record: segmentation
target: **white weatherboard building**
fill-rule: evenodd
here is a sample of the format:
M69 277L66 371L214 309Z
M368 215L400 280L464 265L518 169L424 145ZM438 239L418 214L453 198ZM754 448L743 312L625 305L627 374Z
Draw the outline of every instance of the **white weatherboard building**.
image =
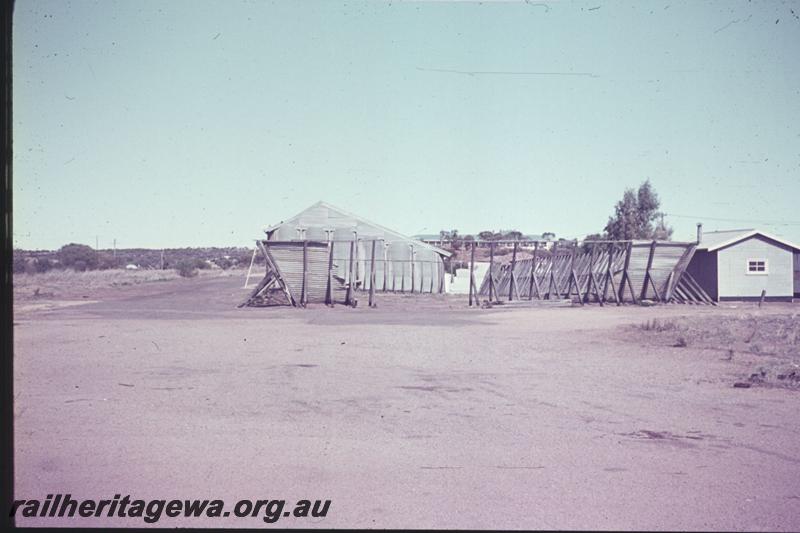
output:
M752 300L761 298L762 291L766 291L766 299L776 301L791 301L800 291L798 270L800 270L800 246L762 231L751 229L704 232L698 227L698 246L687 270L715 301L738 300Z

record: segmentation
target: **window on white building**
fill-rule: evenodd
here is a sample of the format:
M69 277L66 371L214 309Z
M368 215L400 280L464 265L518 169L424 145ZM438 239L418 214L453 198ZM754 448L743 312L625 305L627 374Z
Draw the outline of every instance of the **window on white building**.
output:
M747 274L755 274L766 275L768 272L768 265L766 259L748 259L747 264Z

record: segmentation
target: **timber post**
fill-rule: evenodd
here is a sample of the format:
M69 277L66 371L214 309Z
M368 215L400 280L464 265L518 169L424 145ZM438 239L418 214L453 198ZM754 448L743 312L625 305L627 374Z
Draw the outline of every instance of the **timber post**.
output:
M647 297L648 283L653 283L650 272L653 262L657 241L653 240L650 245L648 258L640 296L640 299L646 299ZM661 299L656 291L656 297L659 301Z
M470 258L470 262L469 277L470 275L469 284L469 306L472 307L473 305L473 294L475 291L474 267L475 259L475 249L476 243L473 242L471 246Z
M371 256L370 267L370 283L369 294L368 307L375 307L374 297L375 291L376 269L376 259L375 255L376 249L376 243L377 241L373 239L372 242Z
M541 297L537 279L536 280L537 259L539 243L537 240L534 244L534 250L532 259L531 264L531 270L529 288L529 300L531 300L533 293L533 289L536 288L537 295L537 299L540 299Z
M327 273L327 284L326 291L325 304L332 307L334 305L333 298L333 276L332 272L333 268L334 248L334 242L330 239L328 243L329 249L329 253Z
M415 254L413 245L409 245L410 251L410 255L411 261L410 266L411 272L410 270L411 278L411 287L410 292L414 294L415 288L415 263L414 258Z
M632 241L628 241L626 248L624 265L621 282L620 282L618 303L621 303L624 297L624 293L626 282L629 287L633 303L637 303L636 297L629 277L628 270L629 269L633 243Z
M495 243L491 241L490 246L490 254L489 277L489 301L490 303L495 301L495 296L494 271L494 251Z
M552 289L555 285L556 291L558 288L555 279L556 264L558 243L555 240L551 249L550 266L550 274L547 292L547 299L552 301Z
M346 305L353 305L353 290L354 278L353 274L354 266L354 252L355 240L350 242L349 262L348 267L348 276L347 274L348 281L345 302Z
M516 284L516 276L515 272L518 243L514 242L512 254L512 258L510 275L509 284L509 291L508 300L511 301L513 300L513 292L515 288Z
M389 244L384 241L383 246L383 292L387 292L388 271L389 267L388 260L388 250Z
M300 303L301 307L306 307L308 300L308 241L304 239L303 244L303 261L302 282L301 299Z
M571 299L571 285L574 283L579 302L582 307L584 304L583 295L575 267L575 263L578 245L578 241L576 238L573 243L570 261L570 280L567 286L567 298Z

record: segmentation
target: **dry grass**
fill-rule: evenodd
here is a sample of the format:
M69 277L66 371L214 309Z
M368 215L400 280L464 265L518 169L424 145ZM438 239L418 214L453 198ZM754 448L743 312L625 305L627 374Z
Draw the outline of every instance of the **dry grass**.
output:
M678 325L674 319L666 320L660 320L657 318L651 320L647 320L638 327L644 331L657 331L655 332L672 331L678 329Z
M174 279L179 278L175 270L134 270L114 269L110 270L78 272L70 270L53 270L39 274L15 274L14 279L15 298L21 299L61 298L82 295L78 293L92 292L101 289L106 289Z
M665 320L654 319L635 326L636 331L647 332L646 340L655 344L718 351L724 360L743 362L750 370L744 377L752 384L780 386L800 388L800 315L794 313L770 315L746 314L736 316L684 317Z
M119 291L146 284L183 279L188 282L195 278L181 278L175 270L136 270L112 269L110 270L78 272L70 270L53 270L40 274L15 274L13 282L15 300L19 302L45 302L57 300L102 299L108 291ZM214 276L244 276L245 269L232 269L224 270L199 270L199 278Z
M180 278L175 270L136 270L113 269L81 272L69 270L53 270L39 274L15 274L13 282L15 300L37 300L84 298L106 290L121 289L142 284L174 280ZM199 270L199 277L214 276L234 276L243 275L243 269L222 270Z

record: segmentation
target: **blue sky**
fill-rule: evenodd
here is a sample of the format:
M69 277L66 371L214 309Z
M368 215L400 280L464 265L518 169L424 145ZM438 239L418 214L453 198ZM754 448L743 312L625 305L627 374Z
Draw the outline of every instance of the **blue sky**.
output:
M650 178L679 240L693 238L695 221L704 221L707 230L756 226L800 243L800 2L695 1L623 2L513 2L113 1L17 1L14 24L15 246L26 248L55 248L69 242L125 247L164 247L251 244L264 226L284 219L321 199L407 234L457 228L463 233L502 228L574 238L601 230L623 190Z

